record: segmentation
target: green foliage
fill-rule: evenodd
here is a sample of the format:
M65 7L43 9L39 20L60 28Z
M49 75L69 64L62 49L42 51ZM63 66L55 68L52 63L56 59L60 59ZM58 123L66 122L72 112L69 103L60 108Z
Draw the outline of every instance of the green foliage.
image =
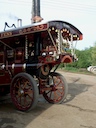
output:
M92 61L92 65L96 65L96 42L95 45L92 49L91 53Z
M70 67L68 66L64 68L65 71L78 72L77 68L73 67Z
M78 60L77 64L78 62L77 66L80 68L85 68L91 65L92 61L91 63L91 54L90 49L87 49L80 51L78 55Z
M78 61L76 62L71 63L73 64L68 64L68 67L83 68L86 68L92 64L91 54L90 49L86 49L81 51L77 50L76 49L76 54L78 58Z

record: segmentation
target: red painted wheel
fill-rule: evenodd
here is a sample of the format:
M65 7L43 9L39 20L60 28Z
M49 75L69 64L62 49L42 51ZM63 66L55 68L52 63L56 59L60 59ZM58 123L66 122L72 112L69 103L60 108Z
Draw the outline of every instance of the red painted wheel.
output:
M52 72L49 76L49 84L48 85L44 85L49 89L47 90L46 88L46 91L44 91L43 95L46 100L50 103L54 103L52 104L58 103L62 103L66 97L68 92L68 87L67 83L65 79L62 75L58 73Z
M28 111L32 109L37 105L39 93L38 88L35 81L34 80L32 76L26 73L20 73L16 75L13 79L11 85L11 91L10 89L12 101L14 105L15 105L17 109L23 111L27 111L28 109Z

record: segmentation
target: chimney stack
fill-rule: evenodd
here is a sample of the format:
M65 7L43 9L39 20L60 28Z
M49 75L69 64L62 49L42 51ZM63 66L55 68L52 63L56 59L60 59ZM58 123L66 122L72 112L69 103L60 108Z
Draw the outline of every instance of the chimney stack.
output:
M32 16L31 23L41 22L43 19L40 15L40 0L32 0Z
M17 23L18 27L22 27L22 19L18 19L17 21L18 25Z

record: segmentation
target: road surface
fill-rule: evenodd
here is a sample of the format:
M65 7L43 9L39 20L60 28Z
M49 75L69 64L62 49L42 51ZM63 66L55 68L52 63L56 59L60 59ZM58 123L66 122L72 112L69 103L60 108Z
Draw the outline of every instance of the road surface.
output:
M79 74L65 72L59 71L66 79L67 80L69 89L67 97L64 103L57 105L53 105L46 102L45 101L45 100L40 97L39 100L37 107L33 110L29 112L21 112L15 109L10 100L10 97L6 97L8 98L4 101L1 101L0 104L0 128L96 128L96 76L94 76Z

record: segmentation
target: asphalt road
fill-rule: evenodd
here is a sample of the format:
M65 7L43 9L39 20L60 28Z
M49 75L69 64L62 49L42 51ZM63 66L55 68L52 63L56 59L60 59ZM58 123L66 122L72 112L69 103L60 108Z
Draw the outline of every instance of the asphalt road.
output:
M68 93L67 98L64 103L58 105L54 105L47 103L40 95L39 101L37 107L33 110L29 112L21 112L15 109L10 99L10 96L5 99L7 100L1 101L0 102L0 128L96 128L96 76L85 75L79 74L69 73L60 71L60 72L66 79L68 83L69 90Z

